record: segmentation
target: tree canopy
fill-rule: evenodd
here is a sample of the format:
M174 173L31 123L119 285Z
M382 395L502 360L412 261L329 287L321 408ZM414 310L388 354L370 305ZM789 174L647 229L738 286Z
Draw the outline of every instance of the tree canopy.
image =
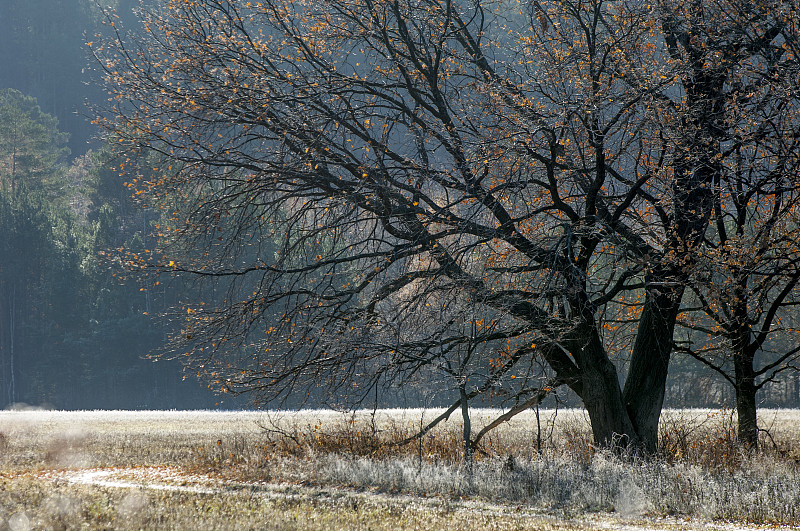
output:
M221 281L226 294L183 309L188 323L178 338L190 363L225 388L282 396L310 386L368 391L381 382L413 382L429 371L445 373L460 392L456 405L476 396L495 396L519 405L553 386L568 385L585 403L597 443L655 447L675 327L686 288L713 229L731 150L767 135L776 139L795 130L782 109L761 110L764 128L739 125L736 111L766 87L788 107L796 106L796 7L786 2L529 2L422 0L355 0L238 2L174 0L140 13L146 32L93 45L105 70L114 108L100 122L132 151L144 150L158 157L153 176L130 180L131 187L165 213L158 246L132 259L130 266L193 274ZM769 163L775 172L793 176L795 166Z

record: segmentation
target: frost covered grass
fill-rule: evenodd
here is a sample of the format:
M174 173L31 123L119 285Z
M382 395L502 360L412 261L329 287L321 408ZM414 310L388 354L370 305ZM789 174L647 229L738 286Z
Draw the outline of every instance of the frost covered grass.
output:
M541 411L538 420L532 410L499 427L484 439L474 462L466 467L461 458L461 426L454 418L409 444L399 445L440 412L410 409L345 414L328 411L280 412L106 412L0 411L0 529L78 528L352 529L447 528L591 529L621 522L643 528L701 527L711 522L732 522L737 526L800 524L800 411L762 411L761 424L770 428L762 453L752 455L738 450L732 435L736 432L729 412L698 410L667 411L662 422L662 455L648 461L591 448L588 421L582 411ZM476 431L498 413L490 410L474 410L473 423Z
M366 459L321 458L315 480L327 483L339 483L355 487L371 487L390 492L403 492L454 497L476 497L508 503L522 503L560 515L571 515L602 511L629 517L654 516L685 516L713 520L793 524L800 522L800 476L796 469L776 464L774 460L756 459L742 463L742 470L735 472L709 470L685 464L671 465L658 461L630 463L602 452L586 463L565 457L517 461L513 470L508 470L505 461L493 460L475 464L470 472L461 466L425 464L421 467L407 460L373 461Z

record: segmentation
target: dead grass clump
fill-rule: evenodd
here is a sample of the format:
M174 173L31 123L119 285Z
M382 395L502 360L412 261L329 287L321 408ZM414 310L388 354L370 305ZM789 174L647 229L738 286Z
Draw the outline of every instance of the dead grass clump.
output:
M211 474L226 478L245 480L259 479L264 480L271 480L274 475L270 472L273 468L270 457L263 454L261 443L248 437L238 436L221 438L207 445L199 445L191 450L191 456L183 466L186 471L192 473Z
M734 470L741 465L743 454L742 449L737 442L735 425L730 411L723 410L709 413L703 417L693 417L683 414L675 414L663 419L660 430L660 456L670 463L681 462L694 464L704 468Z
M561 425L559 431L552 436L555 440L550 441L546 447L551 452L563 457L568 457L576 460L584 464L590 462L595 452L593 443L591 430L585 422L579 422L573 418Z
M777 438L766 428L762 432L758 450L742 446L738 441L735 411L724 409L700 414L690 412L672 411L665 415L660 428L659 457L670 463L685 463L711 470L724 470L734 472L743 468L745 461L755 456L768 457L794 465L800 464L800 441L795 437L780 436Z
M56 437L50 441L47 447L44 460L47 465L59 467L66 467L71 468L76 467L87 466L90 462L90 457L86 454L85 449L88 445L88 436L78 431L73 431Z
M426 462L459 462L462 458L462 448L461 435L452 429L438 429L416 438L414 429L396 422L390 422L380 425L374 419L360 420L351 417L334 422L284 426L276 422L261 423L265 439L259 445L265 456L272 457L288 456L305 458L331 454L377 459L398 458L414 458Z

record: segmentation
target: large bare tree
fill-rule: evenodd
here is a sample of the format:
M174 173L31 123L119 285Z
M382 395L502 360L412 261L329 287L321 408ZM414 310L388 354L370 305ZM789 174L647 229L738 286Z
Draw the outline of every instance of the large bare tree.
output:
M107 73L114 111L101 121L125 145L158 153L158 178L131 180L132 188L172 216L159 229L163 246L132 264L224 279L228 294L205 306L187 308L183 347L189 362L226 388L278 395L316 384L328 391L355 383L368 390L379 381L412 381L430 369L450 374L460 394L453 408L478 395L502 395L524 405L553 385L567 384L586 404L596 444L636 445L654 451L675 324L686 284L708 228L714 204L713 187L720 174L720 112L728 102L725 84L732 69L752 56L744 52L719 61L719 51L692 32L726 7L713 5L703 20L704 2L660 7L633 1L506 2L430 0L356 0L292 1L171 0L162 7L141 11L144 33L92 45ZM752 30L769 43L781 36L766 22ZM536 378L540 361L548 367L546 387ZM767 17L769 6L752 8Z

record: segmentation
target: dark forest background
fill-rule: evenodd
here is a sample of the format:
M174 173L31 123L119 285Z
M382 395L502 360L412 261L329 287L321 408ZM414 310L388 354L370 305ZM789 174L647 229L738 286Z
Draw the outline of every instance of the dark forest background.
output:
M148 354L160 352L177 326L165 316L185 300L208 296L187 279L131 277L115 265L109 250L129 249L138 253L151 246L151 230L159 214L136 202L125 185L131 174L148 171L147 160L120 160L111 141L102 138L90 122L94 107L101 108L106 96L86 44L108 28L93 0L4 0L0 9L0 409L22 403L66 409L144 409L242 407L248 401L214 394L175 360L155 359ZM691 358L677 356L671 367L667 407L709 407L734 406L733 388ZM789 372L761 393L761 407L798 407L800 387L797 372ZM411 391L405 394L388 392L378 400L382 406L436 405L437 397ZM134 0L119 0L113 4L125 27L135 28ZM570 405L569 395L558 398Z
M103 257L106 249L130 248L140 250L147 247L153 214L131 199L112 146L107 146L91 123L91 105L106 99L86 43L104 29L101 14L91 0L4 0L0 14L0 408L22 403L68 409L97 408L117 409L234 407L233 403L213 394L175 361L147 359L163 346L171 330L169 322L160 316L189 288L170 282L130 278ZM132 26L132 1L119 1L115 6Z

